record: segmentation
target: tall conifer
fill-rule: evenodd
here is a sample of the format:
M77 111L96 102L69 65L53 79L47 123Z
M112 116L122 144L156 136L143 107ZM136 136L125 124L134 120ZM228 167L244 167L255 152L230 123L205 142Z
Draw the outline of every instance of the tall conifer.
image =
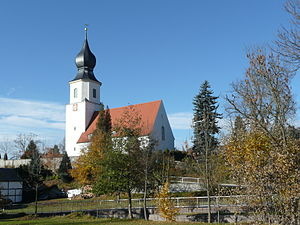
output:
M217 101L218 97L213 96L213 92L208 82L209 81L205 81L200 88L199 94L195 96L193 101L194 109L193 125L194 131L193 147L194 151L198 154L205 154L205 133L208 138L208 147L211 152L216 149L218 142L215 136L219 132L219 128L217 124L217 120L221 118L221 114L217 113L218 106Z
M218 143L217 138L214 136L219 132L219 128L217 124L217 119L221 118L221 114L217 113L218 106L216 101L218 97L213 96L213 92L210 88L208 81L206 81L201 85L199 94L195 96L193 103L194 105L194 116L193 120L194 134L194 138L193 142L194 144L193 149L195 153L197 162L201 165L203 161L205 165L205 177L207 194L208 204L208 221L210 224L211 220L210 193L211 187L211 175L212 165L211 167L212 160L211 155L214 150L216 150Z

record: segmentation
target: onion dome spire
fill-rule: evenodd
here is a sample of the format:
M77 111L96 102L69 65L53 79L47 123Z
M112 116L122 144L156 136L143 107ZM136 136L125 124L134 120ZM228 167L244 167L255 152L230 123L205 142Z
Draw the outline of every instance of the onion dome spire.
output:
M96 78L93 72L93 70L96 64L96 58L92 52L91 51L89 47L87 36L87 27L85 27L85 38L82 49L81 50L78 54L75 59L75 63L78 69L77 75L76 76L73 80L83 79L87 79L95 81L100 83Z

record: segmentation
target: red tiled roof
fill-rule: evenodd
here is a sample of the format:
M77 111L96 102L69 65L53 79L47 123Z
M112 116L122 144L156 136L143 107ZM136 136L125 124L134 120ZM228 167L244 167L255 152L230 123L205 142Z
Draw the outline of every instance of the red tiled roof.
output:
M163 101L160 100L156 101L145 103L128 106L110 109L112 124L113 128L119 118L120 119L123 114L128 107L133 107L134 111L135 111L140 114L141 118L141 121L143 125L142 132L142 136L147 135L148 135L152 132L154 125L155 120L161 103ZM81 135L77 143L84 143L89 142L89 140L88 135L93 133L93 132L96 128L97 123L98 119L98 112L96 111L92 117L90 124L85 132L81 134Z

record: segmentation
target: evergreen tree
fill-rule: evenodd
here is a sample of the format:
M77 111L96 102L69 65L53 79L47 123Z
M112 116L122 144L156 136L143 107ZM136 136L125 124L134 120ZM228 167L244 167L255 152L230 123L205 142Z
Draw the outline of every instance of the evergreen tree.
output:
M38 151L37 148L37 146L34 140L30 140L29 144L27 146L25 151L21 157L21 159L30 159L32 158L35 153L36 155L36 151Z
M8 157L6 152L4 155L4 160L8 160Z
M31 140L27 147L25 153L23 154L31 159L28 169L30 175L33 182L34 184L35 182L35 216L37 213L37 208L38 192L38 188L39 184L41 181L41 171L42 167L40 154L36 145L34 141L32 140Z
M195 96L193 101L194 109L193 126L194 130L193 149L197 154L197 155L201 154L205 154L205 135L207 136L208 144L208 148L210 152L216 149L218 142L215 136L219 132L219 128L217 124L217 119L221 119L221 114L217 113L218 106L216 101L218 97L213 96L213 92L210 88L208 81L206 81L201 85L199 94Z
M60 151L58 145L54 145L52 149L50 150L52 150L52 154L55 155L59 155L60 153Z
M23 155L23 158L27 159L31 159L30 163L28 166L28 171L31 177L31 179L33 182L34 183L38 183L40 178L42 164L41 166L41 157L37 146L35 142L36 141L31 140L26 148L26 149Z
M200 166L204 160L204 166L206 186L208 202L208 222L211 223L210 191L211 189L212 158L212 152L216 150L218 143L217 138L214 136L219 132L219 128L217 124L217 119L221 119L221 114L217 113L218 106L216 101L218 97L213 97L213 93L207 80L201 86L199 94L195 96L193 103L194 105L194 116L193 120L194 126L194 138L193 142L194 144L193 149L195 153L197 162Z
M70 169L72 169L70 158L68 156L67 152L65 151L63 155L63 157L60 165L58 170L58 174L64 182L67 182L71 180L72 178L69 172Z
M98 118L96 130L95 129L94 133L101 132L99 131L106 133L110 133L112 128L111 118L110 113L110 109L109 111L108 105L106 109L107 110L100 110L99 113L99 118Z

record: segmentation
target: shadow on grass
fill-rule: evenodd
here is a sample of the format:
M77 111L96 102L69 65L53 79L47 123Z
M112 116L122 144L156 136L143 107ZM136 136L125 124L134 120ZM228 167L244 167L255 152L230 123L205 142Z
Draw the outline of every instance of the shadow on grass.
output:
M18 224L19 225L41 225L39 224L48 225L66 225L70 224L79 225L110 224L130 224L135 221L138 223L138 220L122 219L108 218L98 219L93 217L87 216L70 218L62 217L40 218L35 218L31 216L25 216L25 217L10 219L6 219L0 220L0 224L14 225Z

